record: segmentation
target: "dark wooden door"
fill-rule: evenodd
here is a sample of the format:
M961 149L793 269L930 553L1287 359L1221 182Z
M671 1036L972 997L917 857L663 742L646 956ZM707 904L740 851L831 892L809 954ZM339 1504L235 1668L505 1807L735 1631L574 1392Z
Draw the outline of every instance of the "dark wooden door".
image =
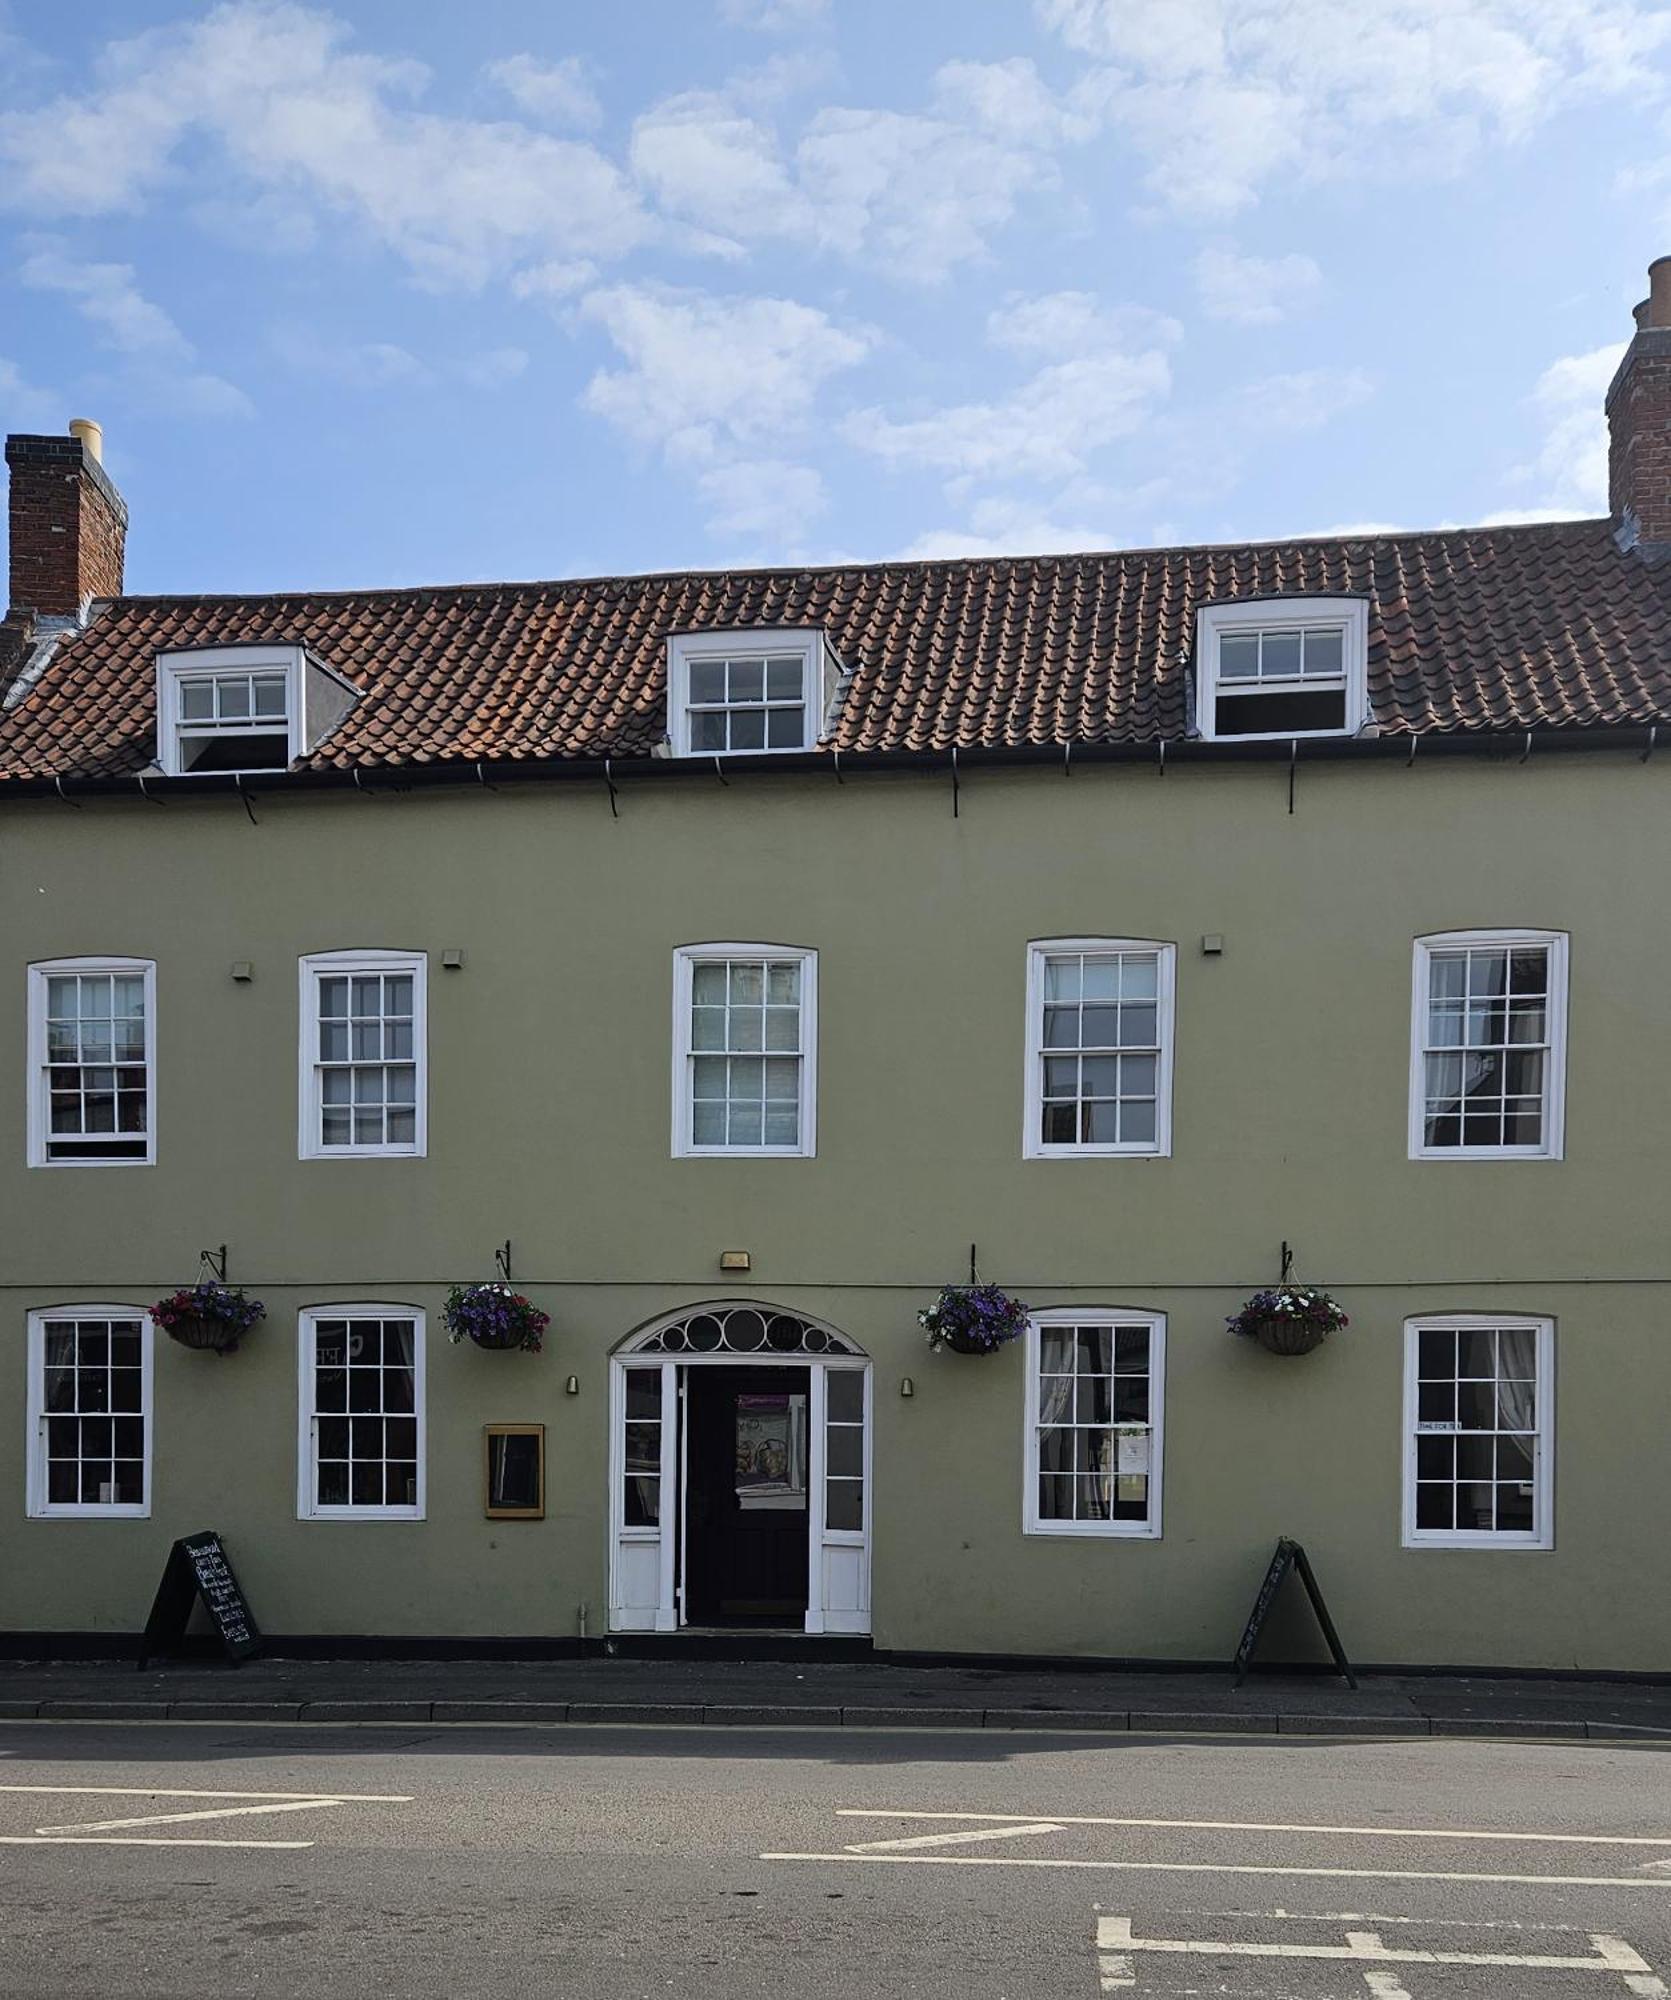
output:
M802 1625L808 1603L808 1370L792 1367L750 1368L719 1366L686 1369L687 1418L685 1619L691 1625Z

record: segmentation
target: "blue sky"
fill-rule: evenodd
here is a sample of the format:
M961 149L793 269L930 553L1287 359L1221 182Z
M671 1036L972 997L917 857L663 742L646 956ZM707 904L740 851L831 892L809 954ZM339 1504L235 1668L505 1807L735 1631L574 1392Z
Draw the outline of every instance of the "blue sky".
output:
M1600 400L1652 256L1671 247L1671 8L1627 0L575 0L294 0L0 0L0 428L59 431L72 414L98 417L133 516L127 581L133 590L259 590L1224 540L1606 511Z

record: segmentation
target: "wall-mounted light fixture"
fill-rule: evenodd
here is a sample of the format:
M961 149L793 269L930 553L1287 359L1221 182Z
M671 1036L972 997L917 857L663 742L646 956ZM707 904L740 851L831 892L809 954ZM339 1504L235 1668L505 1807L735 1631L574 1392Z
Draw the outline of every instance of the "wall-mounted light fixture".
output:
M571 1396L578 1395L580 1386L578 1376L570 1373L565 1382L565 1394Z
M462 948L445 948L441 954L441 964L444 969L452 970L461 969L465 961L465 956Z
M751 1254L746 1250L726 1250L721 1252L719 1260L720 1270L728 1272L747 1272L751 1270Z
M1224 936L1219 933L1208 933L1201 936L1200 947L1203 955L1222 955L1224 948Z
M253 963L248 960L239 960L231 962L230 975L234 982L247 983L253 981Z
M909 1376L903 1376L900 1382L900 1394L903 1399L912 1399L915 1393L913 1378Z

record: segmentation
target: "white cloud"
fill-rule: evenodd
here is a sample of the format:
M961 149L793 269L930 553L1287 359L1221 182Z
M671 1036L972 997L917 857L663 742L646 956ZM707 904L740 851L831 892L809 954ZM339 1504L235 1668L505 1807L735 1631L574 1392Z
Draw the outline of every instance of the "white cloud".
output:
M132 209L177 172L176 157L189 137L206 139L215 150L214 170L260 190L287 190L325 217L363 229L429 283L473 286L532 258L620 255L646 237L649 225L636 195L612 163L591 146L511 123L432 114L412 107L429 80L421 64L351 52L346 24L328 13L284 0L227 0L200 19L112 45L92 90L0 118L0 202L30 212L93 215Z
M681 472L694 478L715 525L733 532L770 530L779 540L791 538L824 504L817 475L780 457L783 445L806 428L824 382L865 358L875 341L869 329L838 326L821 311L787 299L721 296L645 283L600 289L580 302L580 316L604 329L626 366L593 374L582 403L640 444L659 449Z
M0 435L15 432L45 432L62 430L64 421L64 406L61 396L28 383L15 363L0 357Z
M166 312L139 292L132 265L78 261L53 244L27 255L18 273L22 283L31 289L55 292L71 297L78 312L97 328L106 343L121 352L190 360L193 351L190 343Z
M1117 537L1104 528L1061 520L1053 513L1010 500L992 499L975 504L968 527L951 527L927 531L900 552L900 560L932 560L969 557L1067 553L1106 550L1117 546Z
M1017 58L998 63L948 62L933 78L928 108L922 112L826 107L814 115L789 149L757 100L739 87L679 94L651 108L634 127L630 159L637 177L668 213L691 223L722 250L780 238L881 265L897 276L930 282L985 252L990 235L1009 221L1026 195L1059 187L1058 151L1093 131L1093 122L1052 95L1030 62Z
M1269 375L1246 384L1232 396L1226 415L1240 432L1295 435L1322 427L1337 416L1369 399L1375 389L1372 378L1359 368L1320 367L1315 369Z
M463 362L460 373L473 388L492 389L502 387L519 378L526 372L530 358L526 350L513 346L500 346L482 352Z
M485 72L525 113L557 125L590 130L603 122L603 110L579 57L568 57L549 64L525 53L489 64Z
M218 376L195 369L196 349L166 312L142 294L131 265L79 260L51 239L34 239L17 275L26 287L67 297L108 346L125 358L130 388L154 406L189 416L214 418L253 415L253 406L242 390Z
M733 24L770 32L785 31L812 24L824 16L829 0L718 0L721 18Z
M1207 246L1196 256L1194 271L1199 297L1207 316L1242 324L1271 324L1310 304L1322 288L1322 272L1310 256L1294 253L1272 258L1247 257L1223 246Z
M1057 356L1004 397L942 407L900 419L873 408L854 413L845 426L850 441L893 466L934 469L954 479L1062 481L1083 473L1095 452L1141 428L1170 393L1171 371L1165 348L1176 335L1175 325L1160 316L1127 309L1104 310L1082 293L1013 300L990 315L987 334L997 344L1030 354Z
M1129 0L1035 0L1035 15L1097 66L1086 87L1147 163L1149 188L1168 206L1201 215L1232 214L1274 176L1453 170L1487 144L1520 142L1564 106L1591 96L1664 94L1655 59L1671 39L1671 12L1633 0L1352 0Z
M781 546L787 529L797 535L826 508L826 496L820 475L811 467L780 459L743 459L713 467L699 475L698 483L706 508L710 527L717 533L760 538L770 545Z
M623 369L596 373L584 393L585 405L639 440L677 450L710 450L724 443L759 444L803 423L825 378L862 360L873 342L869 333L837 327L822 311L785 299L761 297L726 298L659 285L621 285L593 292L581 303L581 314L604 329L628 365Z
M289 327L276 331L271 342L277 356L293 370L364 390L428 386L434 379L431 369L408 349L396 343L379 341L332 344L305 328Z
M1491 518L1522 520L1607 514L1608 510L1608 440L1604 406L1605 392L1625 352L1625 343L1612 343L1585 353L1559 358L1543 372L1529 400L1542 434L1533 463L1525 472L1541 487L1539 499L1530 508Z

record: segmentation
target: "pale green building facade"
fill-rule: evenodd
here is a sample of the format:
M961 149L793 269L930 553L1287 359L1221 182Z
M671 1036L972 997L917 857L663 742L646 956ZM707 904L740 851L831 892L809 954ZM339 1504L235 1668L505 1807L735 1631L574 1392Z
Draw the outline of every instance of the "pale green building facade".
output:
M139 1632L173 1541L215 1528L273 1644L679 1647L698 1634L918 1654L1225 1661L1278 1536L1308 1550L1349 1651L1363 1664L1659 1673L1671 1663L1664 1413L1671 1407L1668 796L1670 501L1631 484L1671 352L1671 297L1639 330L1614 389L1616 518L1544 527L1097 556L239 599L122 596L122 508L88 439L12 438L12 613L0 628L0 1255L0 1633L13 1649L118 1648ZM932 1349L917 1316L972 1265L1026 1311L1024 1331L989 1354ZM1226 1319L1283 1278L1326 1290L1350 1321L1304 1355L1231 1334ZM233 1353L185 1346L148 1308L213 1271L266 1308ZM550 1322L538 1353L449 1339L448 1291L508 1276Z

